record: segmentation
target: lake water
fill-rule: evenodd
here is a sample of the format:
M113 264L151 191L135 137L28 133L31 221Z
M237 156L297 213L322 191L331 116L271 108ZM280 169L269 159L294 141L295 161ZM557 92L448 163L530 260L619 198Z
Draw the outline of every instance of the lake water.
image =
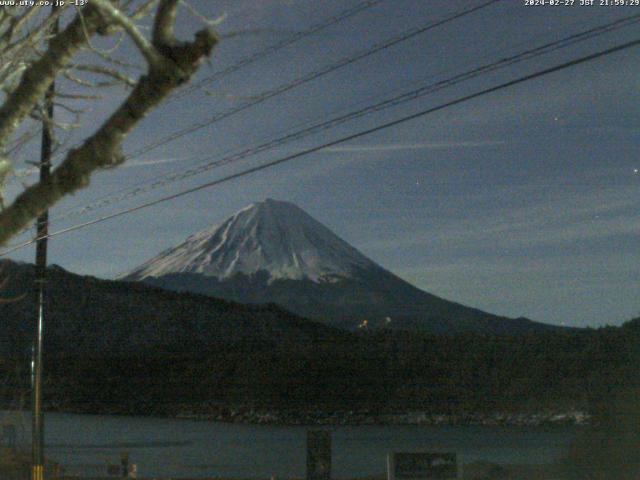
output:
M306 461L306 427L244 425L176 419L60 414L46 414L46 456L59 462L72 474L104 474L107 464L118 464L121 452L129 452L132 463L138 464L138 476L206 477L211 476L248 477L304 477ZM338 426L332 428L333 456L332 472L335 478L385 474L386 456L389 451L456 451L463 462L482 460L498 462L542 463L558 458L566 451L577 430L572 428L490 427L469 426L461 427L393 426ZM28 416L19 414L21 426L19 430L20 441L29 444Z

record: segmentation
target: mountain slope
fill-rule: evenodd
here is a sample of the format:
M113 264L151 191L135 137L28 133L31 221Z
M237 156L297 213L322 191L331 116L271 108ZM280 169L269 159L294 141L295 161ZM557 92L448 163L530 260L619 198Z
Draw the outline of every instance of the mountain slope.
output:
M298 207L290 203L267 199L244 208L220 224L193 235L180 245L165 251L121 278L132 281L141 281L168 289L197 292L245 303L276 303L298 314L334 325L352 329L364 325L407 330L420 330L438 333L478 332L483 333L518 333L555 328L525 319L510 319L496 316L443 299L418 289L376 264Z

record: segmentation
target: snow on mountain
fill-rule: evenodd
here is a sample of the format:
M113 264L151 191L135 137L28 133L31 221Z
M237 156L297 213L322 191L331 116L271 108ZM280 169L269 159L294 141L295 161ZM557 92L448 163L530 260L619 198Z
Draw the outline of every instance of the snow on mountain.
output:
M290 203L268 199L244 208L220 224L193 235L180 245L165 251L122 277L126 280L140 281L166 289L204 294L237 302L255 304L275 303L298 315L344 328L355 329L364 325L398 329L428 331L434 333L474 332L493 333L522 333L549 327L524 319L507 319L443 299L415 287L373 262L298 207Z
M330 282L349 277L355 270L371 268L377 265L294 204L287 202L269 199L249 205L221 223L190 236L184 243L165 251L129 273L124 277L130 280L137 280L177 273L193 273L224 280L240 273L250 275L264 270L270 274L270 282L285 279L295 280L308 279L314 282Z

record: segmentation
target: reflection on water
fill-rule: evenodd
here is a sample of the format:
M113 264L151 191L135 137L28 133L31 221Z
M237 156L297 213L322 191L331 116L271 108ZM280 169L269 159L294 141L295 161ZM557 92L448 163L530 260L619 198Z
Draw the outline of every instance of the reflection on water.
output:
M68 473L91 475L104 473L106 465L119 463L120 453L129 452L132 463L137 464L139 476L171 476L194 477L217 476L250 477L304 477L306 454L306 427L240 425L175 419L59 414L47 414L45 431L47 456L64 465ZM333 428L333 473L336 478L384 474L388 451L456 451L463 462L479 460L502 462L542 463L559 457L565 452L575 433L574 428L552 429L513 427L339 426ZM22 422L18 430L21 444L27 448L29 440L29 416L13 414Z

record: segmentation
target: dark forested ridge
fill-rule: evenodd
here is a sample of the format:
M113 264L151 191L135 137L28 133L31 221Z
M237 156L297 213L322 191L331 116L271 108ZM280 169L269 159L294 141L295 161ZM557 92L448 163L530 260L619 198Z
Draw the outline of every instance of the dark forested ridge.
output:
M303 319L274 305L249 306L195 294L172 292L140 284L102 280L86 276L78 276L53 265L48 271L45 348L48 355L126 355L152 352L204 354L211 349L217 349L240 343L244 345L258 344L265 345L339 337L346 335L335 329ZM29 351L35 313L33 286L33 265L5 261L0 263L1 276L8 281L0 296L6 298L25 297L18 301L0 302L0 356L19 356Z
M169 292L147 286L80 277L55 268L50 273L50 284L56 304L47 321L47 337L45 402L48 408L69 411L169 415L191 412L214 416L229 409L248 408L267 412L354 411L379 413L417 410L437 414L558 411L599 409L615 393L631 390L639 385L640 318L617 328L558 330L517 335L492 335L470 334L442 335L386 330L351 333L307 321L274 306L245 306L197 295ZM31 301L1 304L0 366L2 403L11 406L27 388ZM3 272L11 277L5 296L16 295L27 269L7 263Z
M267 346L249 342L204 352L200 355L185 355L148 352L142 355L89 356L79 355L48 356L46 402L51 407L69 411L172 415L188 412L216 415L226 409L248 408L264 411L308 412L313 411L399 412L416 410L437 414L460 414L505 412L532 413L545 411L592 410L608 402L612 394L634 388L638 383L640 330L635 322L624 327L515 337L451 336L407 336L391 332ZM2 367L5 372L16 368L16 358L3 360Z
M637 385L640 330L630 325L626 327L555 334L537 334L526 337L430 336L400 335L396 332L379 332L372 335L358 335L349 341L337 340L273 346L237 345L233 348L209 352L203 357L181 356L168 357L150 356L104 359L99 358L67 357L49 367L51 385L49 392L84 410L85 403L128 405L138 413L176 413L179 408L227 405L243 406L265 410L347 410L385 412L416 410L434 413L515 412L535 412L545 410L589 409L607 401L610 394Z

